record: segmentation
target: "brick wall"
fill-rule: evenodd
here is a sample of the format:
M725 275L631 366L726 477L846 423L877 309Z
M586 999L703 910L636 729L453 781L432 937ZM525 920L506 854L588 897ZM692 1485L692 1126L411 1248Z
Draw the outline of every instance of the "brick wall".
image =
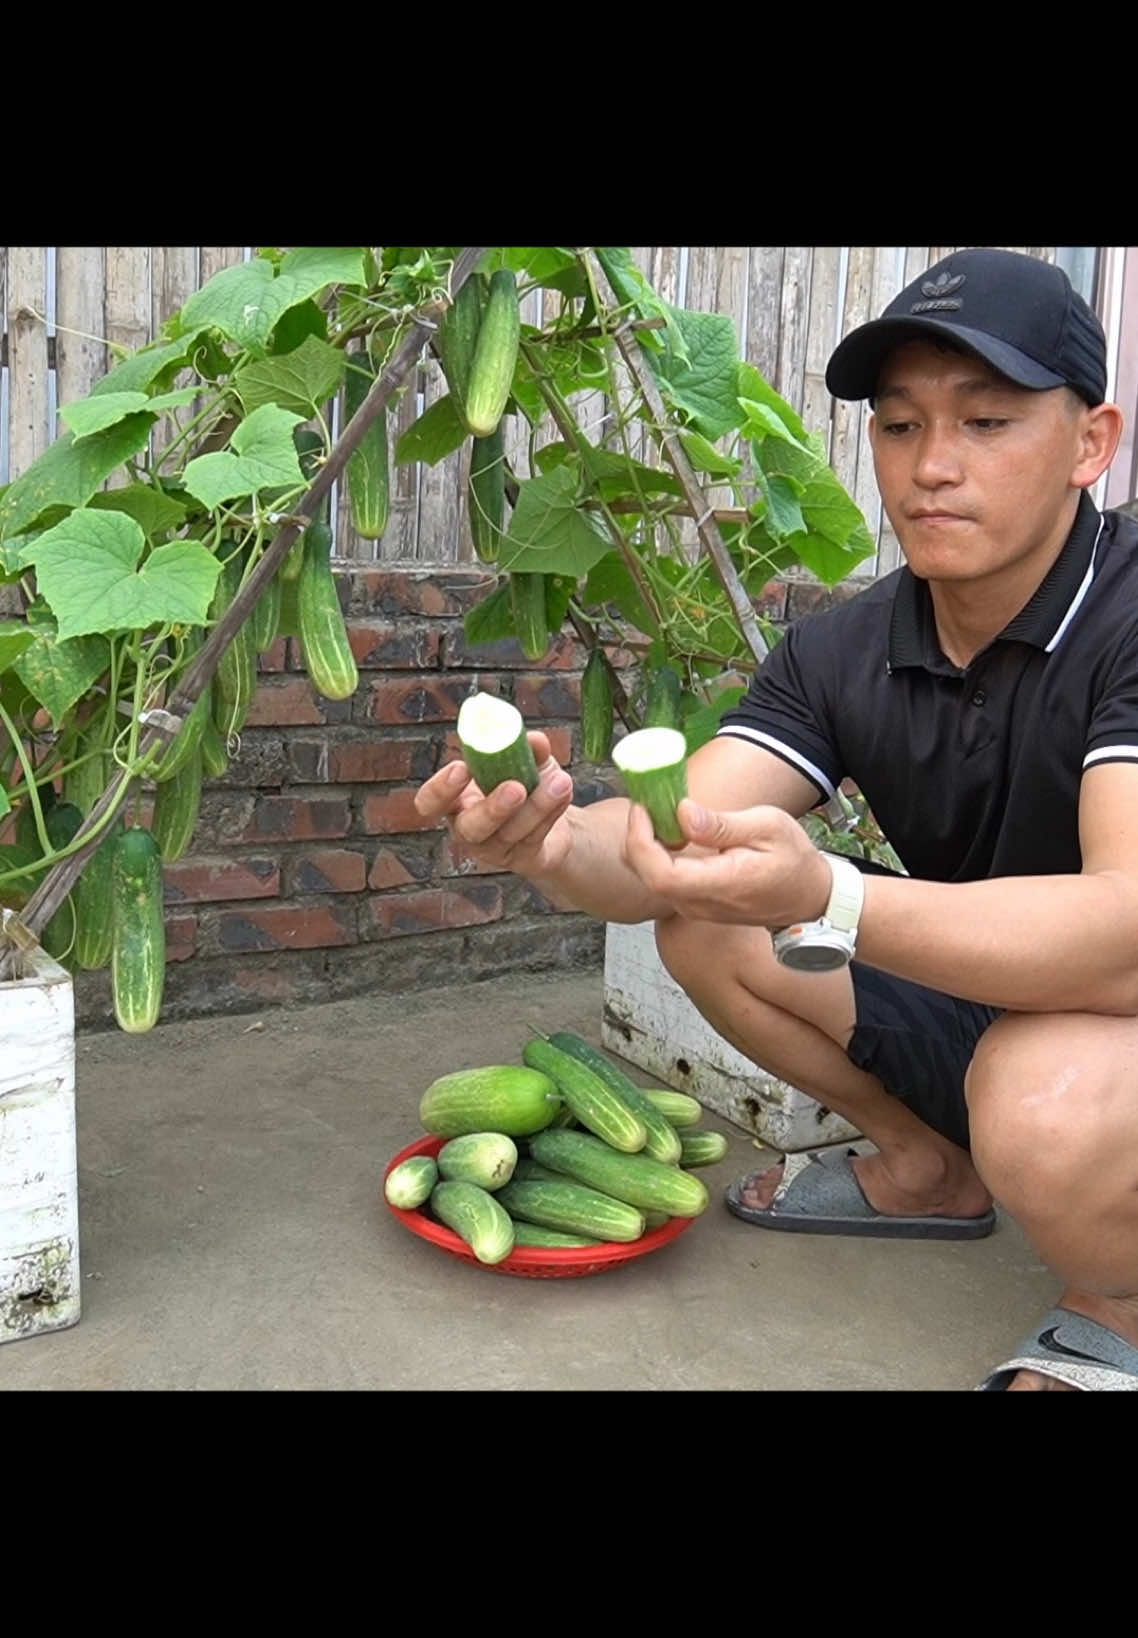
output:
M530 886L512 875L481 871L441 827L426 826L413 809L413 793L421 781L458 752L454 721L472 685L513 699L529 725L548 731L556 758L573 772L579 803L607 794L604 772L579 763L579 690L584 651L564 632L538 667L512 641L469 649L461 616L481 596L491 571L474 569L361 569L340 576L341 599L361 676L350 701L323 701L308 684L296 639L281 640L261 661L260 687L241 737L241 750L221 779L206 784L191 854L166 870L168 962L164 1020L335 998L375 989L394 992L507 972L602 965L604 925L577 913L556 911ZM780 621L809 611L829 598L813 583L768 586L760 607ZM111 1024L108 974L78 973L75 986L78 1020L89 1028Z

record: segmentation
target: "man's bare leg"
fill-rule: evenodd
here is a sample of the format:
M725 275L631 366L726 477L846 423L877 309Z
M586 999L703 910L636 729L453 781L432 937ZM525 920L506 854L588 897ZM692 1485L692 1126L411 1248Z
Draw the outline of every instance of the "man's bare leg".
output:
M1077 1013L1003 1015L983 1036L965 1082L974 1163L1004 1207L1019 1224L1043 1262L1066 1283L1058 1303L1105 1326L1138 1345L1138 1019ZM1053 1378L1021 1370L1008 1391L1066 1388Z
M884 1089L877 1078L855 1067L844 1051L855 1024L853 989L848 972L801 975L780 967L773 955L769 935L763 930L671 918L657 925L657 944L664 964L713 1027L744 1055L839 1113L876 1145L877 1154L857 1157L852 1166L870 1205L885 1215L983 1216L992 1202L966 1151L933 1130ZM781 1179L782 1162L746 1180L743 1201L760 1209L768 1207Z

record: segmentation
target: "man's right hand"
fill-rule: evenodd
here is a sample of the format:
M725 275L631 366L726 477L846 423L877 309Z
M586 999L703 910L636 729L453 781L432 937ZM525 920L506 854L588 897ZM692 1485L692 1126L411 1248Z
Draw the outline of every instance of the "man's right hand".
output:
M573 794L573 780L553 758L548 737L537 729L527 734L538 767L539 783L528 797L520 781L506 781L486 798L461 760L449 762L420 786L414 799L415 811L428 820L446 820L453 835L479 863L492 870L510 871L526 878L541 878L557 870L567 859L572 839L567 813Z

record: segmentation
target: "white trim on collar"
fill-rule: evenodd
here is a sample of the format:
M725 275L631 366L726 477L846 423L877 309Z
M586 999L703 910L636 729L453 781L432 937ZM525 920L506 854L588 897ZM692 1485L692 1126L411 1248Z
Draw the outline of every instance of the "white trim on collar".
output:
M1053 636L1045 646L1044 652L1050 653L1057 647L1065 632L1077 612L1089 589L1095 573L1097 551L1102 532L1104 519L1101 517L1086 572L1074 596Z

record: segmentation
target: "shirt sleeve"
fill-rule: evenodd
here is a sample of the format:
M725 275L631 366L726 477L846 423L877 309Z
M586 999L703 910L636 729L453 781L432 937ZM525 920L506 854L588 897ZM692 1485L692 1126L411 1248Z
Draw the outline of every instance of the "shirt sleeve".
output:
M844 773L820 692L821 656L810 653L826 621L816 617L792 627L755 672L747 692L736 706L725 711L716 735L741 739L774 753L813 782L825 800L833 798Z
M1093 707L1086 737L1083 769L1112 761L1138 761L1138 626L1135 626L1120 646Z

